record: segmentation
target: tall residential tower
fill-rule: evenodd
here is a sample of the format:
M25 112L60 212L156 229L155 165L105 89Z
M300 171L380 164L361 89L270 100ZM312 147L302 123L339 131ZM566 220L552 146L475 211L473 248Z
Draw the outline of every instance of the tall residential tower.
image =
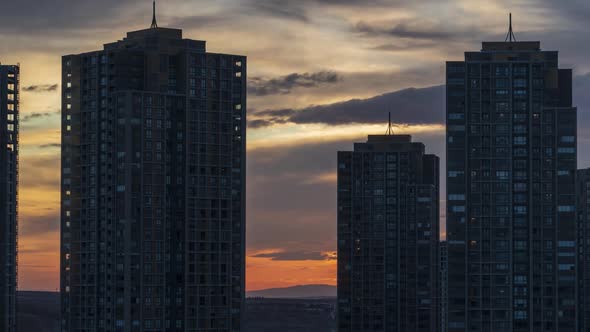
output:
M465 61L447 62L447 205L448 259L448 331L512 331L517 332L546 331L577 332L576 269L576 208L575 185L576 163L576 108L572 107L572 70L558 68L558 51L541 51L540 42L516 42L511 31L505 42L483 42L480 52L465 52Z
M17 277L17 223L18 217L17 212L18 196L17 192L18 176L19 91L19 66L0 64L0 146L2 150L0 154L0 199L0 325L0 331L16 332L16 299Z
M154 17L152 28L128 33L125 39L104 45L102 50L62 57L62 158L61 265L62 331L240 331L245 287L245 218L246 60L244 56L207 53L204 41L184 39L181 30L158 27Z
M578 169L577 174L576 186L578 217L578 276L579 322L579 331L590 331L590 168Z
M369 136L367 143L354 143L354 151L338 152L338 331L411 331L430 332L439 331L439 161L437 156L425 154L425 146L421 143L411 142L411 136L401 135Z

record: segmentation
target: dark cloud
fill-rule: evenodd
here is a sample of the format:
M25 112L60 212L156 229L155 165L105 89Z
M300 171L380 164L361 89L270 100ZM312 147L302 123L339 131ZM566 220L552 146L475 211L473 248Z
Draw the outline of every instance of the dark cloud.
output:
M19 222L19 236L26 237L39 235L43 235L49 233L58 232L60 229L60 215L59 209L56 209L52 211L47 211L42 215L29 216L25 217L21 217L21 222Z
M438 45L434 42L416 41L418 42L396 43L392 43L382 44L375 46L371 48L373 50L390 52L394 52L414 50L435 47Z
M103 0L99 1L87 0L57 0L49 1L22 0L18 1L7 1L3 3L0 15L0 27L3 31L15 31L20 33L31 32L44 34L54 32L67 30L75 34L74 28L81 29L90 29L104 26L104 24L116 22L121 23L128 22L134 18L152 18L148 14L151 10L151 5L147 1L143 7L138 6L136 1L128 0ZM128 21L121 20L128 13L142 11L143 15L135 15L124 18ZM26 21L21 20L26 16Z
M186 29L197 29L206 27L209 28L213 26L226 26L232 23L232 15L224 15L220 13L209 15L203 15L181 16L176 16L164 17L163 21L167 22L166 26L179 28Z
M59 143L53 143L51 144L45 144L39 145L39 147L44 149L51 148L61 148L61 144Z
M60 168L60 155L42 156L38 157L36 156L23 154L20 161L19 168L20 177L19 184L22 188L31 189L42 189L45 191L52 191L59 192L60 184L59 170Z
M332 252L330 253L326 253L315 251L311 252L303 251L279 251L281 252L263 253L250 256L256 258L269 258L274 261L311 261L309 260L317 261L332 260L336 259L336 254Z
M416 25L412 26L407 23L398 23L392 26L388 24L384 24L368 23L360 20L354 27L354 31L369 36L387 36L403 38L434 40L447 40L455 37L455 34L436 27L427 27Z
M40 85L32 85L23 87L22 90L26 92L52 92L57 91L57 90L59 86L58 84L44 84Z
M310 23L310 12L321 6L338 7L361 7L381 5L395 6L398 2L405 2L402 0L397 0L393 1L389 0L244 0L241 6L250 13L263 16L268 16L281 19L285 19L305 23Z
M272 0L258 1L249 0L247 4L247 7L251 13L265 16L269 16L281 19L285 19L303 22L308 22L309 18L307 14L306 8L303 2L287 0L285 1Z
M261 119L257 119L248 121L248 128L250 129L254 129L267 127L273 125L273 124L286 123L289 121L277 118L274 118L270 120Z
M26 114L20 118L21 123L25 123L32 120L42 118L49 117L57 115L60 115L60 112L58 111L54 112L48 112L36 113L32 113Z
M357 123L383 123L387 118L387 113L391 112L393 122L400 124L444 124L445 89L443 85L419 89L411 88L366 99L356 99L334 104L314 106L298 110L289 109L267 110L254 113L254 117L260 117L262 121L255 124L257 126L270 125L281 121L299 124L319 123L333 125L337 125Z
M586 0L569 0L566 2L546 0L535 1L535 6L546 9L548 13L553 14L551 15L560 14L570 23L575 22L583 25L588 26L588 18L590 15L590 3ZM526 8L522 10L530 10L530 7ZM523 6L527 6L526 2Z
M300 88L311 88L326 84L333 84L339 82L341 78L337 73L329 71L320 71L322 72L308 73L294 73L284 76L270 79L259 77L254 77L250 78L248 88L248 93L258 96L264 96L278 94L287 94L291 93L293 89Z

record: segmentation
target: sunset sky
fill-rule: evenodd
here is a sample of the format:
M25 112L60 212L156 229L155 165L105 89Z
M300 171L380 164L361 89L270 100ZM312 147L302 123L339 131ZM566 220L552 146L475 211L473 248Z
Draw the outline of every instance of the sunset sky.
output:
M184 38L206 40L208 51L248 55L249 83L248 110L251 125L248 133L247 226L247 285L249 290L314 283L335 284L336 216L336 150L352 149L352 142L363 140L367 134L383 134L386 129L387 112L391 111L397 133L408 133L427 145L427 152L444 156L444 70L445 60L461 60L465 50L479 50L481 40L505 40L508 12L513 12L515 34L518 40L541 40L543 50L560 50L560 66L574 69L574 104L579 107L580 144L588 145L590 118L584 112L590 100L586 95L590 88L590 20L590 3L585 0L561 1L545 0L492 1L454 0L159 0L158 5L158 26L184 29ZM20 0L0 2L0 61L4 64L21 63L21 114L19 288L27 290L56 290L59 286L59 228L60 56L100 49L102 44L120 39L129 31L147 28L151 21L151 0ZM590 153L580 148L579 165L590 166ZM415 88L393 94L386 93Z

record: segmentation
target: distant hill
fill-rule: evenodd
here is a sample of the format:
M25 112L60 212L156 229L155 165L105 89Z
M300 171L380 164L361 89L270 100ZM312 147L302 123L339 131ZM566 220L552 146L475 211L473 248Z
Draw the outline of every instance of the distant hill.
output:
M312 284L310 285L300 285L282 288L274 288L247 292L247 297L281 298L315 298L336 297L336 286L319 284Z

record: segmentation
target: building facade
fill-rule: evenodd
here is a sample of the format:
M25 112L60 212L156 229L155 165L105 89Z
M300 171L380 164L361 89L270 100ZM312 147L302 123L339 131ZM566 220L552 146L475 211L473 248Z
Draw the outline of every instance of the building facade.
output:
M448 296L448 260L447 241L441 241L440 244L440 331L446 331L447 323L448 306L447 302Z
M18 144L19 122L19 83L20 71L19 66L0 64L0 146L3 150L0 154L0 209L0 266L2 266L0 277L0 331L16 332L16 305L17 271L18 195L17 189L18 183Z
M448 331L548 331L577 332L576 269L576 213L575 180L577 151L576 146L576 108L572 107L572 70L558 68L558 51L542 51L540 42L516 42L512 41L502 42L483 42L481 51L465 53L465 60L448 62L446 78L447 88L447 180L448 288Z
M152 28L128 33L125 39L104 45L102 50L62 57L62 110L61 261L62 331L241 331L245 287L246 57L236 55L207 53L204 41L184 39L181 30L157 27L155 19Z
M439 160L437 156L425 154L425 146L421 143L411 142L411 137L404 135L369 136L367 143L354 143L354 151L338 152L338 296L337 315L339 331L439 331L439 320Z
M577 171L576 189L578 214L578 287L579 309L579 331L585 332L590 330L590 168L586 169L581 169Z

